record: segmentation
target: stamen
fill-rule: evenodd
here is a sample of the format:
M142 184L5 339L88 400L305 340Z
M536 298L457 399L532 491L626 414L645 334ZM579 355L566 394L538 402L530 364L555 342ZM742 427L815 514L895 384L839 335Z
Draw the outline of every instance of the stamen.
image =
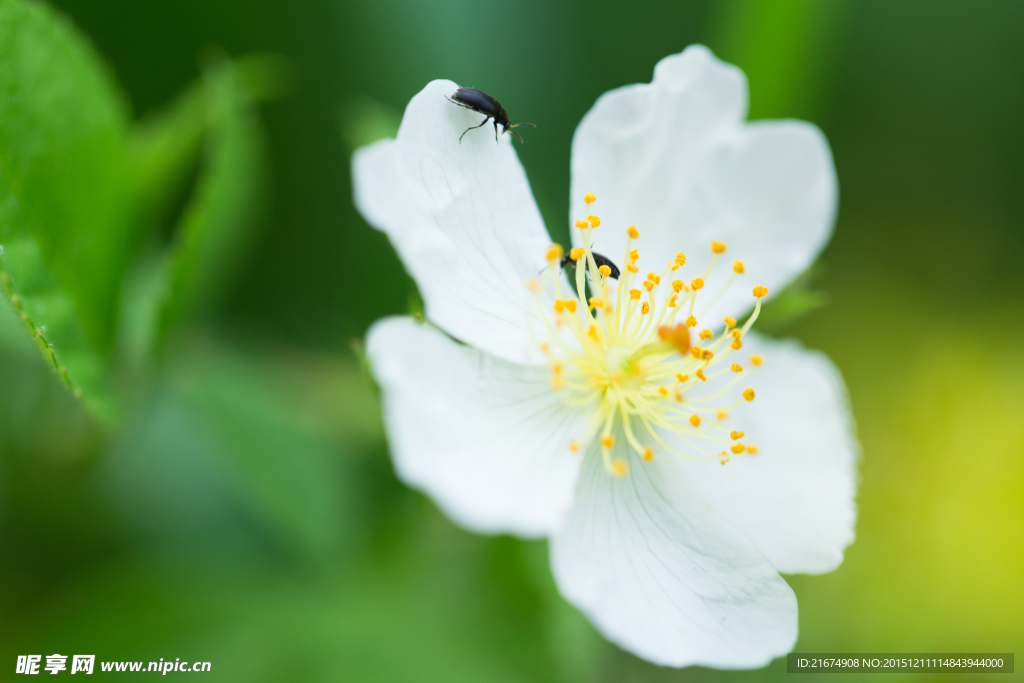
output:
M635 226L630 226L627 231L630 238L635 239L639 238L639 232Z
M737 431L735 430L730 432L730 438L733 440L737 440L745 436L745 433L741 431Z
M570 249L570 258L574 261L579 261L586 253L585 249L578 247Z
M564 248L559 244L555 243L550 246L546 254L546 260L549 262L554 262L560 260L564 254Z
M752 355L750 358L750 362L755 366L761 366L763 362L763 357L759 355Z
M730 450L735 454L740 454L744 452L746 448L742 443L738 443L731 446Z
M755 391L751 388L747 388L743 393L743 397L746 401L751 402L755 399Z
M588 215L587 219L592 227L595 228L600 227L601 221L599 217L595 215Z
M743 274L745 271L745 267L742 261L738 260L734 261L732 266L733 270L736 274Z
M730 368L734 373L738 373L743 372L743 367L737 363L733 363L730 367Z
M628 473L628 464L621 458L616 458L612 460L612 473L619 478L624 478Z
M642 455L643 460L648 462L653 461L654 457L654 452L650 447L646 447L643 452Z
M598 269L602 276L606 278L611 275L611 268L607 265L601 265Z
M711 244L711 249L713 253L718 254L724 253L726 250L726 246L723 242L713 241Z
M691 289L695 291L703 288L704 284L704 280L699 277L692 279L690 285Z
M596 196L588 191L585 195L584 200L588 206L596 201Z

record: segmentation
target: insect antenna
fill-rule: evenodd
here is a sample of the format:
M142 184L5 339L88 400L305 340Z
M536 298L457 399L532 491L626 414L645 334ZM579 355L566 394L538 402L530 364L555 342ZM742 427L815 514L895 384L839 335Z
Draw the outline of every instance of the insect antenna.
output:
M521 126L529 126L534 128L538 127L535 124L531 123L519 123L511 125L510 124L509 128L513 128Z

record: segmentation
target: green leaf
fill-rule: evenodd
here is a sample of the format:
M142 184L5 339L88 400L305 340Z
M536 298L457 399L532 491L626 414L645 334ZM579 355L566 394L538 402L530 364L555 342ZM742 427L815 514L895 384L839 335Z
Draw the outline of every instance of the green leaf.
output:
M169 288L161 315L161 336L210 312L218 304L246 246L257 211L263 177L263 145L260 131L251 103L254 96L247 86L255 69L244 71L225 63L207 72L204 86L210 130L205 141L204 166L194 195L186 209L179 226L169 268Z
M67 22L42 5L14 0L0 0L0 246L0 285L47 359L58 371L66 384L99 415L110 416L114 406L107 389L107 355L111 347L119 289L128 254L131 226L124 137L127 125L126 107L117 88L87 42Z

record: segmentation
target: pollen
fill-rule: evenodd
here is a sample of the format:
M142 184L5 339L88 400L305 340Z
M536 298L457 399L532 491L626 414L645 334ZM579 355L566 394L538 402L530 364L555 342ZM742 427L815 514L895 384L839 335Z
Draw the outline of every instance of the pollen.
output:
M747 402L753 401L755 397L755 391L751 388L747 388L743 393L743 397Z
M653 272L649 272L647 279L655 284L660 284L660 276Z
M601 265L598 269L601 275L606 278L611 275L611 268L607 265Z
M696 415L692 415L689 419L690 424L694 427L699 427L701 423L700 417Z
M681 383L688 381L690 375L679 373L676 375L676 379Z
M695 373L698 378L703 382L707 382L707 377L704 375L703 368L699 368Z
M642 292L638 289L631 289L629 292L631 300L640 300Z
M743 342L739 338L735 338L730 344L730 347L735 350L739 350L743 346Z
M603 308L605 304L605 300L601 297L595 296L589 299L590 307L595 308Z
M585 221L581 220L577 220L576 222L575 220L575 226L580 229L582 230L589 229L589 224Z
M546 261L551 262L558 261L564 254L564 249L561 245L556 243L551 245L548 249L546 255Z
M672 286L673 290L677 293L681 292L684 286L683 282L679 280L672 281Z
M641 314L645 315L649 313L650 311L650 306L648 302L643 302L641 308Z
M665 387L659 387L659 394L664 397L668 396L669 392L669 390Z
M571 313L575 313L577 306L577 301L574 299L568 299L564 300L565 308Z
M713 331L706 329L701 331L699 335L702 340L709 340L713 338Z
M723 421L729 417L728 413L725 411L718 411L716 415L716 419L719 421Z
M581 259L585 255L586 251L582 248L577 247L570 250L570 257L573 261L577 261Z
M737 440L745 436L745 433L741 431L737 431L735 430L730 432L730 438L733 440Z
M730 333L733 337L737 339L741 337L743 333L741 329L733 329Z
M610 449L614 447L615 441L615 437L612 435L605 435L601 440L602 447L606 449Z
M639 232L635 226L630 226L627 231L628 237L635 239L639 238Z
M595 194L589 192L585 194L584 200L587 205L594 203L596 200Z
M636 273L640 270L639 269L638 267L632 264L629 264L626 266L628 271L632 273Z
M690 347L690 333L686 326L682 324L678 324L674 326L664 325L658 328L657 332L659 339L669 344L682 354L685 354Z
M727 315L724 319L725 324L727 328L731 328L736 326L736 319Z
M731 446L730 450L735 454L740 454L744 452L746 448L742 443L738 443Z
M649 447L645 447L642 453L643 460L648 462L653 461L654 457L654 451Z
M677 252L675 256L675 263L681 266L686 264L686 255L682 252Z
M698 322L694 316L690 315L685 322L686 325L692 327L696 327L698 323Z
M753 290L753 294L755 298L761 298L766 296L768 292L767 288L762 286L756 286Z
M761 366L763 363L763 357L759 355L752 355L750 358L750 362L755 366Z
M556 299L553 304L553 307L556 312L562 312L565 308L565 302L560 299Z
M635 262L639 259L639 254L637 249L633 249L629 252L629 256L631 260Z
M748 445L747 448L747 453L750 455L756 455L759 453L759 449L756 446L752 445Z
M699 277L693 279L690 284L691 288L695 291L701 289L704 285L704 280Z
M600 217L595 215L588 215L587 219L591 225L595 228L599 227L601 223Z
M726 250L726 246L723 242L713 241L711 244L711 249L713 253L718 254L724 253Z
M724 465L730 461L730 457L727 452L723 451L718 455L718 459L720 464Z
M737 373L743 372L743 367L737 363L733 363L730 368L732 372Z
M745 267L743 262L739 260L735 260L732 265L733 271L737 274L743 274L745 271Z
M628 464L621 458L614 458L611 465L612 474L618 478L623 478L628 475Z

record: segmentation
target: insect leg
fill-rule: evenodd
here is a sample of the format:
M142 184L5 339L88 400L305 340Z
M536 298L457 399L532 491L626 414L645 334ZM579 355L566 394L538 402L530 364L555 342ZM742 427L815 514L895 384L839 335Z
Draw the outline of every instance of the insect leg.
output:
M478 128L484 125L489 121L490 117L489 116L484 119L482 123L477 126L473 126L466 129L459 139L460 144L462 137L470 130Z

